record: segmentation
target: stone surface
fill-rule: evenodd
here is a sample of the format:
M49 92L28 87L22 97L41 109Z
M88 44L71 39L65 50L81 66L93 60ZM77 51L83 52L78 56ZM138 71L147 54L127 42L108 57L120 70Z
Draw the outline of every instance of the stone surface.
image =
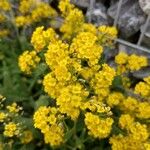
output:
M86 16L87 20L89 20L90 14L91 13L91 24L92 23L97 26L105 24L108 24L108 20L107 11L106 7L100 2L98 3L96 3L93 9L92 13L90 11L90 9L87 10Z
M149 26L148 26L143 38L142 43L143 45L149 48L150 48L150 24L149 22ZM142 32L143 27L142 25L141 30Z
M50 21L50 26L55 29L59 29L63 23L63 18L62 18L58 16L58 17L55 18Z
M122 5L121 10L119 14L118 24L117 24L120 30L121 36L127 38L133 35L139 31L142 24L144 24L145 20L146 20L146 16L144 12L141 9L137 0L124 0ZM111 18L115 19L115 18L117 11L118 2L113 5L112 4L108 10L108 14Z
M150 76L150 67L149 67L142 69L138 71L133 72L133 76L137 78L142 79L146 77Z
M90 4L90 0L71 0L71 4L72 3L80 7L84 8L88 8Z
M139 3L141 8L146 14L150 15L150 0L139 0Z

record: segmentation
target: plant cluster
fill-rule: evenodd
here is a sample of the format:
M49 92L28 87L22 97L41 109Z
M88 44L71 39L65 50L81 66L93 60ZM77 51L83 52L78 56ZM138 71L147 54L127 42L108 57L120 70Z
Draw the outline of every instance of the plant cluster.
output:
M30 145L34 149L39 148L44 149L82 149L101 149L124 150L150 150L150 77L148 76L140 81L132 81L131 76L132 72L137 71L148 66L148 58L134 54L129 55L123 52L118 53L114 59L115 65L111 67L106 58L106 50L112 51L116 46L114 42L118 34L117 28L103 25L96 28L93 24L86 23L83 12L77 8L67 0L60 0L58 7L64 21L58 32L51 27L37 26L30 39L31 46L22 53L18 58L18 65L20 69L24 74L26 80L29 80L29 90L33 92L38 91L32 100L29 104L33 106L31 114L25 113L22 101L22 108L17 103L5 104L2 111L0 109L0 122L3 126L1 135L4 142L6 137L12 144L16 141L12 141L15 137L21 144ZM40 21L42 17L52 16L57 14L53 8L43 2L35 3L35 0L29 0L28 3L24 0L20 1L19 10L22 15L15 18L17 27L28 25L32 22ZM22 122L23 119L27 119L29 116L31 124L27 126L27 121ZM9 3L5 5L10 9ZM5 4L0 2L0 7ZM2 143L3 148L6 145ZM45 13L40 16L41 12ZM32 130L29 129L32 125ZM37 147L33 145L36 143Z

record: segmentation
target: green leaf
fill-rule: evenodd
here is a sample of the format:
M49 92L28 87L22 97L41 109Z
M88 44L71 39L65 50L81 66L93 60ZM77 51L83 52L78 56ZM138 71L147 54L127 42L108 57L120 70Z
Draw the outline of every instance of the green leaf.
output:
M48 96L45 95L41 95L37 101L35 103L35 110L36 110L41 106L48 106L50 102L48 101L50 101Z

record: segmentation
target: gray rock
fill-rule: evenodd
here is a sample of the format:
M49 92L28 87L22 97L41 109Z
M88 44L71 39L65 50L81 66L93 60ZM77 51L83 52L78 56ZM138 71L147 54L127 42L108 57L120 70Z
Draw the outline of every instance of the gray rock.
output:
M97 26L106 24L107 26L108 22L107 9L106 8L103 4L99 2L100 3L96 3L92 11L92 13L90 9L87 10L86 17L88 21L90 17L91 14L91 23L92 23Z
M84 8L88 8L90 4L90 0L71 0L71 4L72 3L80 7Z
M148 48L150 49L150 24L149 22L149 26L148 26L143 38L142 42L142 46L143 45ZM142 32L143 27L142 25L141 30Z
M141 25L145 22L146 18L146 16L142 10L141 9L137 1L138 0L124 0L122 6L121 5L121 10L119 14L118 24L117 24L119 29L120 29L121 36L127 38L133 35L140 30ZM117 15L117 10L118 2L117 2L108 9L108 14L111 18L115 19L116 13Z
M132 48L128 46L122 44L118 44L118 51L120 52L124 52L128 54L128 55L135 54L140 56L144 56L148 58L150 61L150 53L146 52L143 51L138 49Z
M63 18L62 18L58 16L58 17L55 18L50 21L50 26L55 29L59 29L63 23L64 19L63 21Z
M133 71L133 76L137 78L142 79L146 77L150 76L150 67L145 68L134 72Z
M150 15L150 0L139 0L139 3L141 8L146 14Z

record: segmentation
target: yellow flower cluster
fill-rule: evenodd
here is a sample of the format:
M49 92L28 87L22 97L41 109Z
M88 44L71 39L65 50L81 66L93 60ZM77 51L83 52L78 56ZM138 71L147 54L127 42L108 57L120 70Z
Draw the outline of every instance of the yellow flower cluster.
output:
M75 34L76 34L80 31L81 31L82 26L84 22L84 17L82 11L79 10L75 8L76 9L72 9L65 19L65 21L63 25L61 26L60 30L63 34L64 32L64 38L69 39L73 38Z
M125 53L124 52L120 52L115 58L115 62L119 65L118 68L118 72L119 74L123 73L128 70L133 71L135 71L141 69L142 67L146 67L148 65L148 61L146 57L142 56L139 56L135 54L133 54L129 56Z
M135 93L142 95L143 97L150 98L150 77L146 77L145 79L144 77L144 82L139 82L137 85L136 83L135 89Z
M30 74L32 69L34 69L38 63L39 63L40 59L37 55L35 51L30 51L32 52L26 51L19 57L19 66L22 72L25 72L26 74Z
M0 112L0 123L3 123L7 116L8 115L3 112Z
M72 10L73 8L74 10L74 5L70 3L70 0L62 0L59 2L59 6L58 6L63 16L67 16Z
M11 5L8 0L4 0L0 1L0 10L7 11L9 11L11 9Z
M140 122L135 122L133 117L128 114L124 114L123 116L122 114L119 120L119 125L120 123L121 128L126 130L127 134L128 135L124 136L120 134L116 136L114 136L110 138L110 142L112 145L112 150L116 150L120 149L122 150L126 150L130 149L131 150L144 149L144 146L147 142L148 144L149 132L147 126L144 124L138 123Z
M22 111L22 107L18 106L17 103L13 102L15 103L10 104L12 105L7 105L6 107L10 113L18 113L21 109Z
M16 21L16 25L19 27L27 25L30 25L32 23L41 21L41 19L46 18L50 18L56 16L57 16L57 12L47 3L41 1L31 0L21 0L19 6L19 8L18 8L21 14L20 16L16 16L15 21Z
M44 135L45 143L52 145L50 146L55 146L59 145L63 142L63 138L64 134L63 128L59 122L57 115L58 115L58 110L56 108L52 107L41 106L35 113L33 118L34 120L34 127L40 129L41 131Z
M108 96L110 91L109 88L112 84L112 82L116 74L115 70L107 65L108 64L103 64L102 66L102 70L98 71L100 72L95 73L95 75L93 79L91 81L91 85L94 89L96 94L102 99Z
M36 28L36 29L33 33L31 39L31 43L36 51L38 52L42 50L46 45L47 44L51 43L49 42L54 42L56 40L57 36L57 35L53 29L51 28L46 29L48 30L44 30L44 27L43 26Z
M96 98L98 97L92 97L91 99L87 101L83 101L81 107L80 105L81 109L83 109L85 112L87 109L94 113L100 113L104 114L104 113L108 115L112 115L111 108L105 104L101 102L101 101Z
M73 39L73 44L72 42L71 47L70 49L71 53L75 53L76 57L80 59L81 59L85 60L84 59L88 61L88 65L91 67L97 64L98 64L98 62L100 58L103 51L103 48L96 43L97 39L97 37L93 34L89 32L82 32L78 34L76 38Z
M79 109L83 100L85 99L88 94L79 83L74 84L76 85L70 85L66 87L64 87L61 91L59 97L55 100L57 100L57 104L59 107L60 112L64 114L66 114L71 117L72 120L76 120L78 118L80 111L80 109Z
M85 116L85 123L89 131L89 134L95 138L100 138L100 139L108 137L111 131L113 122L114 122L112 118L105 118L105 119L91 113L86 113Z
M99 26L98 29L98 35L99 43L104 46L109 46L109 47L113 46L114 39L116 39L118 34L118 32L116 28L117 27L111 27L103 25L101 26Z
M119 105L125 98L122 93L118 92L112 92L112 94L111 92L106 100L107 104L111 107Z
M65 18L64 23L59 30L64 34L58 36L52 28L44 30L44 26L36 28L31 38L31 42L35 50L33 51L35 55L31 57L31 52L27 52L20 57L20 62L19 62L21 70L25 72L31 72L31 69L36 67L36 65L40 60L37 54L42 57L42 60L48 67L44 74L43 83L44 90L49 96L51 100L50 106L40 106L33 115L34 127L40 129L41 133L44 134L44 142L53 146L57 146L65 142L68 132L76 132L74 128L78 122L78 119L84 119L84 127L87 128L89 135L99 139L108 138L111 134L110 142L113 150L130 150L144 149L145 147L149 147L149 129L147 125L148 119L150 119L150 106L149 102L141 102L136 96L136 94L128 94L126 89L124 93L114 87L115 85L117 72L105 62L101 61L103 54L103 46L112 46L114 38L117 38L117 31L115 27L102 26L97 28L90 24L85 23L83 15L81 11L75 8L75 6L69 3L69 0L61 0L59 4L59 8ZM128 71L138 70L142 67L147 66L147 59L142 56L138 56L134 54L129 56L125 53L121 53L116 56L115 61L119 66L120 71L119 75L127 70ZM144 81L137 84L135 88L135 93L139 94L147 98L149 93L150 77L144 79ZM120 76L124 83L120 86L129 87L128 83L130 82L129 78L125 76ZM74 123L73 129L68 128L68 122ZM119 131L118 135L113 135L112 128ZM144 89L142 84L147 85ZM72 135L76 138L79 135Z
M4 136L8 137L11 137L19 135L19 129L18 125L13 122L9 122L9 123L5 125L4 130L4 134L3 132Z
M25 130L22 135L21 139L21 143L26 144L30 143L33 139L33 135L31 131L29 130Z

